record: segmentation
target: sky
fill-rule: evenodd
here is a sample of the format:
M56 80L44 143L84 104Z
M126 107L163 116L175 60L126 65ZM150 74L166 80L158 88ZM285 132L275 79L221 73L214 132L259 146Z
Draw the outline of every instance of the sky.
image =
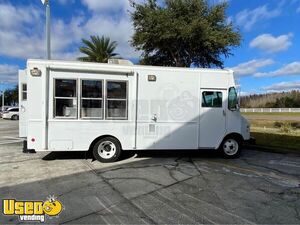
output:
M231 50L234 56L224 59L225 68L234 69L236 81L243 95L296 89L300 90L300 0L212 0L208 0L212 5L223 1L227 1L229 5L227 10L228 22L232 22L242 35L242 41L241 46ZM87 38L91 35L105 35L118 42L117 52L124 58L135 62L139 61L140 53L132 48L129 42L133 33L133 29L129 14L131 10L128 0L51 0L51 43L52 59L74 60L81 55L78 50L82 38ZM16 85L18 70L26 68L26 60L30 58L44 58L46 54L45 33L45 9L40 0L0 0L0 90L10 88ZM145 0L135 0L141 3Z

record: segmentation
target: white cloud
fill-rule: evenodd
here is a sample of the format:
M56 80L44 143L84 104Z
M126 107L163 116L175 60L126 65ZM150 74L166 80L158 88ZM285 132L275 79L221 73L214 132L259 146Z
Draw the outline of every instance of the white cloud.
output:
M232 68L231 68L235 73L235 75L239 77L243 76L252 75L256 73L259 68L265 67L273 64L275 62L271 59L255 59L250 61L242 63Z
M18 66L14 65L2 64L0 64L0 83L16 83L17 81Z
M273 84L269 86L264 87L262 88L263 90L272 91L287 91L299 89L298 90L300 89L300 81L291 81L289 82L282 82Z
M58 0L58 2L62 5L72 4L76 1L74 0Z
M39 9L35 7L30 5L28 6L16 7L10 4L8 4L0 3L0 14L1 22L0 24L2 29L7 29L7 28L11 29L15 29L20 28L25 24L29 24L41 18L42 14L42 13Z
M267 20L278 16L281 14L281 10L278 8L271 10L268 9L267 5L263 5L252 10L246 9L240 12L235 16L235 20L237 24L237 25L241 26L246 30L248 31L252 29L255 24L259 22L260 24L263 20Z
M108 36L113 40L118 42L118 46L116 50L123 58L137 58L140 54L130 46L129 41L133 33L133 28L131 24L130 17L127 11L129 4L127 0L103 1L95 1L81 0L94 4L99 3L98 9L112 9L113 5L117 5L122 12L118 12L118 17L113 13L107 14L96 11L93 11L89 18L87 15L78 15L71 18L70 22L66 22L60 19L52 18L51 46L52 58L57 59L70 59L75 60L80 54L78 49L81 44L81 38L89 38L90 35L104 35ZM0 3L0 21L5 21L0 23L0 55L17 58L27 59L30 58L44 58L45 54L45 24L44 11L42 7L38 9L32 6L17 6L7 3ZM17 13L20 12L27 12L24 16L24 21ZM2 13L4 9L6 13Z
M286 65L283 67L277 70L269 72L263 73L257 73L253 76L258 77L274 77L279 76L296 75L300 75L300 61L296 61Z
M291 39L293 36L292 32L288 34L283 35L276 37L272 36L271 34L264 34L260 35L254 39L250 42L250 47L253 48L257 48L265 51L269 53L273 53L283 51L288 49L292 44Z
M112 0L108 1L98 0L82 0L83 5L85 5L89 10L99 12L109 12L123 10L125 10L130 7L129 0Z

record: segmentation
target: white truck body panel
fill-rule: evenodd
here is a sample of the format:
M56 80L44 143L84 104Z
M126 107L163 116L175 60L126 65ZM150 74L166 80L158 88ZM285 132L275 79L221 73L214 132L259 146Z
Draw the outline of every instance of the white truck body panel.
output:
M27 79L26 70L19 70L19 112L19 137L27 137L27 95ZM26 88L26 90L23 89Z
M244 120L238 111L230 111L227 106L228 89L235 86L233 72L229 70L183 68L160 67L131 65L120 65L47 60L28 60L26 77L28 93L27 102L27 117L20 118L20 123L27 123L27 141L28 149L33 149L37 151L87 151L95 139L101 136L108 135L117 138L120 142L123 150L162 149L185 149L218 148L226 134L235 133L239 134L246 140L250 139L250 135ZM82 118L82 80L101 80L103 84L103 119ZM108 111L118 113L118 109L108 109L107 102L109 97L106 90L109 81L127 82L127 119L117 119L111 120L106 118ZM60 79L76 81L76 96L69 99L73 105L73 109L63 108L69 117L55 117L56 107L55 81ZM213 92L223 96L221 106L217 108L202 107L203 92ZM41 71L41 76L32 76L30 71L35 68ZM149 75L155 75L156 81L149 81ZM93 115L93 109L88 107L89 112Z

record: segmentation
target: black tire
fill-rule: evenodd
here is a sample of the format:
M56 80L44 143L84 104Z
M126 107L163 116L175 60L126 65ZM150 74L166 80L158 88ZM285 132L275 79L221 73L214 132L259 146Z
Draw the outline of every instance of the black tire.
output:
M111 137L105 137L96 142L96 143L93 147L92 152L93 150L93 156L99 161L105 163L114 162L118 160L120 158L121 154L122 151L120 142L115 138Z
M19 116L17 115L13 115L11 118L11 120L18 120L19 118Z
M219 150L224 158L229 158L231 159L240 157L242 149L242 143L241 139L235 136L229 136L225 138L220 146Z

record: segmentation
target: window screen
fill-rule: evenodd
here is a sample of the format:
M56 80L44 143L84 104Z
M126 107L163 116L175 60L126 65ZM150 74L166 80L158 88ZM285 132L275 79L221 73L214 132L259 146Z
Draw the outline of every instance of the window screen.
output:
M103 117L103 85L102 87L103 82L100 80L82 80L81 83L81 117L83 118L87 118L102 119Z
M126 81L107 81L106 86L106 97L107 95L106 102L106 118L109 119L127 119L127 100L128 102L127 95L127 90L128 86Z
M222 107L222 92L209 91L206 91L202 92L202 107L209 107L213 108Z
M66 79L58 79L54 80L55 91L54 102L54 113L55 117L61 117L76 118L77 116L77 82L76 80Z

